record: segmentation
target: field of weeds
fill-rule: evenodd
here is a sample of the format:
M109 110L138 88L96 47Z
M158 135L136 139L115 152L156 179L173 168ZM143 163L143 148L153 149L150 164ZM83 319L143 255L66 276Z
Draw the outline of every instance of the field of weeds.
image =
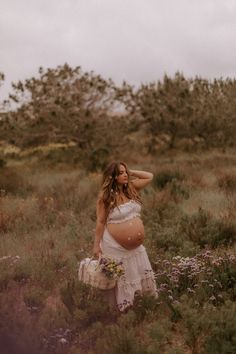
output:
M236 153L232 150L224 153L215 151L196 154L173 154L132 162L131 167L152 171L155 177L152 184L142 192L143 204L142 216L146 231L145 245L155 272L159 296L157 300L149 296L136 296L133 308L123 315L109 309L104 291L89 288L77 281L77 263L91 253L96 220L95 205L100 182L100 174L88 174L80 169L65 167L47 169L32 165L7 165L2 167L0 173L0 344L1 354L35 354L39 353L72 354L95 353L114 354L165 354L202 353L219 354L236 352L236 302L236 255L235 251L236 229Z

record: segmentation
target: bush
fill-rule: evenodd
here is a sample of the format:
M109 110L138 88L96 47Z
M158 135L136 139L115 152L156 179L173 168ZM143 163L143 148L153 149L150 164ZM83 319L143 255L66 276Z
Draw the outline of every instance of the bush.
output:
M207 332L206 331L208 327L206 324L206 319L209 315L206 311L202 312L195 306L193 300L184 295L182 298L182 302L174 306L176 310L180 315L180 321L181 331L188 347L191 348L191 353L197 354L201 352L202 345Z
M158 287L159 299L168 305L173 312L173 313L176 318L176 314L172 305L179 301L185 301L185 296L189 297L193 300L195 305L203 307L207 304L212 304L215 306L220 306L228 299L234 301L236 298L235 288L236 278L236 258L232 255L228 255L220 256L214 255L209 251L204 251L197 254L193 257L184 257L178 256L172 257L172 260L164 259L162 260L158 259L155 263L156 273L155 271L156 282Z
M156 317L156 313L158 313L160 304L158 300L154 296L146 294L141 294L143 295L136 295L134 300L133 309L134 312L136 316L137 321L139 322L144 320L145 319L149 319L149 320L154 317Z
M215 282L219 282L217 283L221 285L221 291L224 292L224 297L234 301L236 300L236 264L235 257L233 256L226 256L224 257L220 257L214 261L214 267L212 267L211 272L211 278L215 279Z
M236 191L236 175L227 173L225 174L224 174L218 178L218 186L227 192L232 192Z
M185 215L182 219L180 225L180 232L184 234L189 239L193 242L198 244L202 248L208 245L214 248L220 245L231 245L235 242L236 238L236 230L234 224L226 224L222 221L214 220L210 214L199 207L199 211L193 215L189 216Z
M61 299L64 304L70 313L76 321L78 327L83 328L88 326L95 321L105 320L107 317L109 318L113 316L113 315L109 308L109 305L104 296L103 291L89 286L81 282L77 282L73 279L69 280L61 287L60 292Z
M6 167L1 169L0 178L0 189L6 193L16 194L20 194L25 191L25 189L29 188L29 183L28 185L22 176L22 175L17 172L14 168Z
M182 186L182 184L175 179L173 179L171 183L171 191L170 189L171 195L174 199L177 202L179 198L181 198L188 199L190 196L189 192Z
M0 168L2 168L6 165L6 161L2 158L0 158Z
M227 301L225 305L215 311L213 311L206 316L205 317L206 324L208 328L208 334L205 340L204 347L203 345L204 351L210 354L223 354L236 353L236 335L235 337L236 329L236 320L235 322L236 314L236 302Z
M171 331L172 327L172 322L167 318L162 318L164 319L154 321L148 328L147 332L149 336L151 339L151 343L148 345L147 350L148 354L161 354L164 352L163 347L164 346L168 343L172 335Z
M140 339L136 335L134 326L135 320L134 312L130 311L126 314L122 315L119 319L117 323L106 327L103 337L97 340L95 349L95 353L114 354L148 354L147 348L143 344Z
M48 295L47 292L46 292L39 288L31 287L33 288L28 288L24 293L24 301L29 310L37 310L40 308L42 308L45 302L47 295Z
M155 187L159 189L163 189L166 185L174 180L179 180L179 181L183 180L184 176L179 173L181 172L175 171L163 171L159 173L154 175L153 183L154 187Z
M29 323L29 315L27 309L25 313L24 306L21 305L18 297L16 296L17 292L13 291L0 298L0 316L1 320L0 329L0 343L1 353L12 354L12 353L23 354L45 354L42 350L40 340L41 342L40 334L37 329L38 328L34 320Z
M164 228L160 230L157 234L157 239L156 243L157 247L162 249L170 254L174 254L179 253L183 249L183 245L185 241L185 239L177 234L176 230L170 227L171 228ZM193 243L192 246L194 246Z

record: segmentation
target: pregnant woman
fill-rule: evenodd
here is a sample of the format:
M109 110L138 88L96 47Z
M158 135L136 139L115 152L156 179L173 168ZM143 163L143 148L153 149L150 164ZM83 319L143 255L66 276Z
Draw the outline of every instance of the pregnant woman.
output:
M110 297L121 312L133 304L135 293L138 291L142 293L147 292L157 296L156 286L153 272L145 248L142 244L144 240L145 236L144 226L140 217L141 209L141 200L138 193L140 189L144 187L150 183L153 177L152 173L143 171L129 170L124 162L111 162L104 171L101 191L98 198L97 205L97 219L95 236L93 254L97 257L102 254L118 261L122 261L125 272L124 276L120 277L115 288L110 291Z

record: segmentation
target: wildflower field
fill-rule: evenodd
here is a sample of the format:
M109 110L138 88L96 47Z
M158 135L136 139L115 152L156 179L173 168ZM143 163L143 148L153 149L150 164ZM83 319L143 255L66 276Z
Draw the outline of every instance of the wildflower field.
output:
M146 232L145 245L153 267L159 294L158 298L136 295L134 307L122 315L109 308L102 290L97 290L79 282L77 276L78 262L91 254L96 220L95 205L101 177L99 173L89 173L79 167L62 164L53 167L32 163L10 161L0 168L0 354L49 354L98 354L182 354L186 353L199 354L207 353L211 354L236 353L236 247L236 154L233 148L226 151L214 150L195 153L179 152L170 152L154 156L122 158L133 168L148 170L154 173L153 183L142 191L143 208L142 217Z

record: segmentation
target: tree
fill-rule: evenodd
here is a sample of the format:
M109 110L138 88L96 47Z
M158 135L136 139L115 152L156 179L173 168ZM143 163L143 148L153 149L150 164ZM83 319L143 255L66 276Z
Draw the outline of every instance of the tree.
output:
M186 135L186 131L187 121L191 112L191 106L190 104L191 94L190 90L191 82L185 79L183 75L179 73L176 73L173 79L165 75L162 81L155 82L147 85L142 85L136 94L135 98L136 104L145 121L147 134L150 136L148 147L149 152L154 152L156 143L161 135L166 134L169 138L168 143L170 148L174 148L176 139Z
M55 69L39 69L39 77L28 79L24 82L12 83L13 91L10 96L10 99L18 104L19 108L15 111L9 112L2 125L10 142L22 148L24 148L52 143L74 143L77 148L77 152L81 160L88 160L87 165L94 168L98 165L98 161L112 155L125 141L121 138L124 133L124 126L122 118L117 120L115 116L109 114L115 104L115 89L112 81L103 79L100 75L96 75L92 72L87 72L83 73L80 67L72 68L66 64Z
M40 77L28 79L24 82L20 81L12 84L14 93L9 96L11 100L21 104L16 113L10 115L9 123L11 126L12 134L15 144L22 146L29 146L41 144L45 144L49 142L74 142L82 148L89 144L88 137L89 127L94 125L104 114L112 104L113 95L112 82L92 73L83 73L80 67L72 69L66 64L55 69L46 69L40 68L39 73Z

